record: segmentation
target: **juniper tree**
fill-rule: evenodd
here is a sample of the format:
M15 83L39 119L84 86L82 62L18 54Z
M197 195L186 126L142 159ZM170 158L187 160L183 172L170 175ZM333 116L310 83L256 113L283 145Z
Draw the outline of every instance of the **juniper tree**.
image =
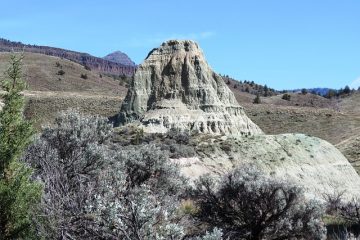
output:
M261 100L259 94L257 94L253 101L254 104L260 104L261 102Z
M1 86L5 93L3 97L4 102L4 106L0 114L0 239L16 239L25 237L29 239L35 236L32 225L33 210L41 195L41 186L37 183L31 180L32 170L22 162L19 159L23 151L30 142L33 134L33 130L30 122L24 119L23 113L24 105L24 97L22 93L26 86L25 82L22 80L21 65L23 57L21 56L11 55L10 66L6 72L6 79L1 82Z

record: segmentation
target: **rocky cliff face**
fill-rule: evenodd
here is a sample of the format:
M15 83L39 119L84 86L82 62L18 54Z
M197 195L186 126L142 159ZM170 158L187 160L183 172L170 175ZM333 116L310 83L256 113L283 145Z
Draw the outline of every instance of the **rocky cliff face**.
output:
M221 77L212 71L207 63L203 54L197 43L187 40L171 40L164 43L158 48L152 50L144 61L138 68L121 109L119 116L119 122L123 124L132 121L139 120L145 131L150 132L164 132L173 127L191 130L196 130L202 133L247 135L263 133L245 114L243 109L237 102L233 94L228 88Z
M116 51L114 52L109 54L104 57L104 59L109 61L114 62L125 65L125 66L129 66L136 67L136 65L128 56L128 55L120 51Z

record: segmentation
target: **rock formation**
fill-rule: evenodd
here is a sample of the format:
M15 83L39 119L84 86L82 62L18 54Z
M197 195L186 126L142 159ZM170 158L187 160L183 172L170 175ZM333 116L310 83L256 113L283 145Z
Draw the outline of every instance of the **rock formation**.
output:
M164 43L158 48L152 50L143 63L139 65L125 99L122 105L118 120L122 124L138 120L146 132L164 132L173 127L191 130L196 130L203 133L247 135L259 134L263 132L245 115L244 110L237 102L233 94L219 75L213 72L207 63L203 54L197 43L187 40L171 40Z
M196 158L175 160L182 166L182 172L188 177L194 179L205 173L209 173L214 175L220 176L237 166L250 163L255 165L272 176L291 181L303 188L308 197L323 200L324 194L334 194L343 192L346 199L350 199L354 197L360 197L360 178L347 159L343 156L339 150L329 143L321 139L301 134L262 135L246 137L233 136L229 137L225 136L216 138L200 137L197 149L198 156Z
M360 177L342 154L332 144L320 139L301 134L266 135L246 116L242 107L238 105L233 94L228 88L221 77L212 71L208 65L201 50L195 42L172 40L164 43L158 48L151 51L146 59L138 68L121 108L119 119L120 123L137 122L146 132L165 132L172 127L193 130L197 130L202 133L209 133L214 135L204 134L196 135L198 143L196 147L197 156L189 159L172 159L182 167L183 173L188 177L194 179L205 173L209 173L220 176L235 167L245 163L255 164L269 174L275 177L293 181L304 189L307 196L322 199L323 194L332 194L344 191L347 199L354 197L360 197Z

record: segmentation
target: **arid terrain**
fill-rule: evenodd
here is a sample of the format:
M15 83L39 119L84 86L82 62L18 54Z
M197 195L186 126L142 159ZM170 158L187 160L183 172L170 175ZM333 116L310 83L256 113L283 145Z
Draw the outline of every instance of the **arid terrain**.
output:
M282 94L261 98L261 104L253 104L254 95L229 86L240 105L244 107L247 115L267 134L296 133L302 133L321 138L335 145L349 160L359 173L360 169L360 92L338 99L329 99L309 93L305 95L300 93L290 93L291 97L289 101L282 99ZM114 116L119 110L127 90L121 81L101 74L94 70L88 70L80 64L61 58L34 53L24 53L24 77L28 84L28 90L24 93L27 98L26 116L31 118L35 121L35 125L39 130L42 125L51 123L59 111L71 108L76 108L83 112L91 114L97 114L108 117ZM0 53L0 72L2 73L6 70L10 53ZM58 74L62 70L64 74Z

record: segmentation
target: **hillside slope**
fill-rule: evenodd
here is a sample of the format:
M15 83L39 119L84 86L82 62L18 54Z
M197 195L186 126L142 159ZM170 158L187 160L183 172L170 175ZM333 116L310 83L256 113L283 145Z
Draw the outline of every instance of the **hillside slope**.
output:
M54 56L67 59L73 61L97 71L109 74L119 75L123 75L132 76L135 70L135 66L125 65L119 63L106 60L105 59L96 57L89 54L58 48L53 47L24 44L20 42L15 42L0 38L0 52L9 52L13 51L18 52L23 52L39 53L47 55Z
M120 86L118 81L116 81L109 77L103 76L95 71L86 70L82 65L68 60L36 53L24 53L23 66L23 71L24 79L28 84L29 90L40 91L64 91L93 92L94 94L107 93L119 95L123 94L127 91L124 87ZM0 53L0 77L4 78L4 72L7 68L11 53Z
M291 101L282 100L280 95L269 97L261 97L261 104L253 104L254 95L246 92L241 92L230 87L233 91L237 100L245 109L246 115L267 134L303 133L324 139L335 145L349 160L359 173L360 167L359 141L360 135L360 94L354 94L348 97L335 101L328 100L312 94L300 95L296 93L291 93ZM24 77L29 85L29 90L26 94L28 101L25 115L36 119L36 126L40 127L43 123L50 123L58 111L69 108L77 108L82 111L91 114L98 114L109 117L117 113L126 94L127 89L119 85L119 81L103 75L101 79L99 72L87 70L81 65L65 59L33 53L25 53L24 64ZM0 53L0 78L8 65L9 53ZM60 70L65 71L64 75L57 75ZM87 74L87 79L81 78L81 74Z
M76 108L83 112L93 115L100 115L108 117L114 115L120 107L122 98L126 93L127 89L119 84L119 81L96 72L87 70L80 64L61 58L34 53L24 53L23 66L23 71L24 79L28 85L28 90L24 92L27 102L25 111L25 115L33 120L37 129L44 124L51 123L59 111L71 108ZM4 72L7 68L10 57L10 53L0 53L0 79L5 78ZM63 75L58 73L63 70Z

